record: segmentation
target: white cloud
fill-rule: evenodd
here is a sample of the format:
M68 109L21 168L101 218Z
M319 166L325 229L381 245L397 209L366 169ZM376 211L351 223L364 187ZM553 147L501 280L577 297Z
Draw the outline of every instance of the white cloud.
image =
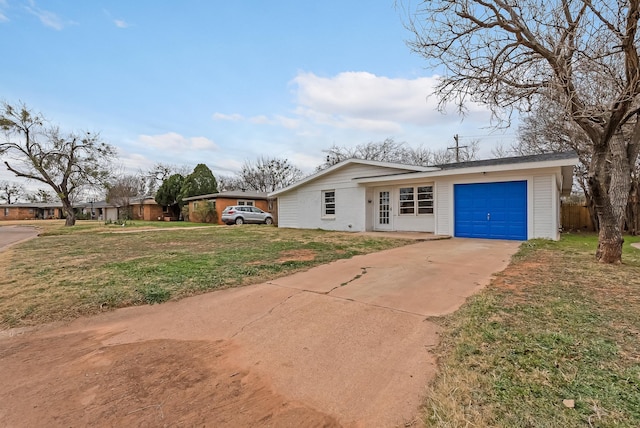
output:
M438 81L438 76L409 79L381 77L367 72L344 72L330 78L320 77L312 73L299 73L291 82L296 86L295 93L300 112L308 117L316 117L340 127L355 127L387 129L396 129L403 124L428 125L442 119L436 109L436 100L427 97L433 90Z
M0 13L0 22L8 22L9 20L9 18L1 12Z
M249 118L249 121L254 124L267 124L272 123L268 117L264 115L259 115L257 116L256 116Z
M125 21L121 19L116 19L113 21L116 27L124 29L124 28L128 28L130 25Z
M186 151L217 151L218 147L217 144L205 137L192 137L188 138L174 132L169 132L169 133L158 135L141 135L137 138L139 142L147 146L161 151L178 152L178 153Z
M243 115L237 114L225 114L216 112L212 116L214 120L225 121L239 121L244 119Z
M42 9L37 7L34 0L29 0L29 6L26 7L26 10L35 16L38 17L42 24L48 27L59 31L63 29L70 22L66 22L60 17L56 13Z

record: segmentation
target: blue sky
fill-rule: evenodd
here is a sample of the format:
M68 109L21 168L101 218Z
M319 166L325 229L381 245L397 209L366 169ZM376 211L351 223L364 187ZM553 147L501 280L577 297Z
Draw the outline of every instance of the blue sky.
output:
M12 103L22 101L65 129L99 131L103 139L118 148L121 165L128 171L145 170L157 162L194 166L203 161L217 174L231 175L246 161L262 155L287 158L305 172L311 172L326 156L321 152L332 145L349 146L391 138L409 145L440 149L452 144L454 134L461 134L462 142L480 136L482 157L489 157L491 147L498 141L509 142L515 131L489 136L489 115L483 107L470 106L470 113L463 121L453 110L444 116L435 110L436 99L429 97L437 72L426 68L426 60L410 52L404 42L411 36L402 24L402 11L395 8L394 0L358 1L351 0L312 2L282 0L237 2L226 0L137 1L0 0L0 42L4 66L0 68L0 99ZM12 179L8 172L0 170L0 179Z

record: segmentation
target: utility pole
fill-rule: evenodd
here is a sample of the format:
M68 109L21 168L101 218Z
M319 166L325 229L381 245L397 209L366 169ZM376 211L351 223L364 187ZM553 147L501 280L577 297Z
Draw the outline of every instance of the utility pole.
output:
M455 147L449 147L446 149L451 150L455 150L456 163L457 162L459 162L460 156L459 158L460 149L469 147L467 146L460 146L459 143L459 135L455 134L453 138L454 138L455 142Z

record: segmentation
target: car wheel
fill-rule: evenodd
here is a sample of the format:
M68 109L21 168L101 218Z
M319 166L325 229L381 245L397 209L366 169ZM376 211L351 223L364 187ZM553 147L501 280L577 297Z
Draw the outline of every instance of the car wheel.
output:
M267 217L265 220L265 224L268 225L272 225L273 223L273 219L271 217Z
M237 225L241 225L244 224L244 219L241 217L237 217L235 220L235 224Z

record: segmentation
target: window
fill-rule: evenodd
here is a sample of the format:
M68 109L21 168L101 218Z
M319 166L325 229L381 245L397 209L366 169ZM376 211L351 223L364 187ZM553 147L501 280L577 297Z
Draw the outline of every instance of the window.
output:
M322 192L322 217L335 217L336 210L335 203L335 190L326 190Z
M433 186L423 186L417 188L417 194L418 214L433 214Z
M141 204L139 207L139 217L143 217L144 213L143 205Z
M9 209L10 208L6 207L4 209L4 216L8 216L9 214Z
M194 202L193 203L193 208L195 211L198 207L198 202L196 201Z
M252 200L238 200L237 203L237 205L242 206L254 206L254 201Z
M402 215L429 214L433 214L433 185L427 186L409 187L399 188L399 213Z
M415 212L414 191L414 187L399 188L399 210L400 214L414 214Z

